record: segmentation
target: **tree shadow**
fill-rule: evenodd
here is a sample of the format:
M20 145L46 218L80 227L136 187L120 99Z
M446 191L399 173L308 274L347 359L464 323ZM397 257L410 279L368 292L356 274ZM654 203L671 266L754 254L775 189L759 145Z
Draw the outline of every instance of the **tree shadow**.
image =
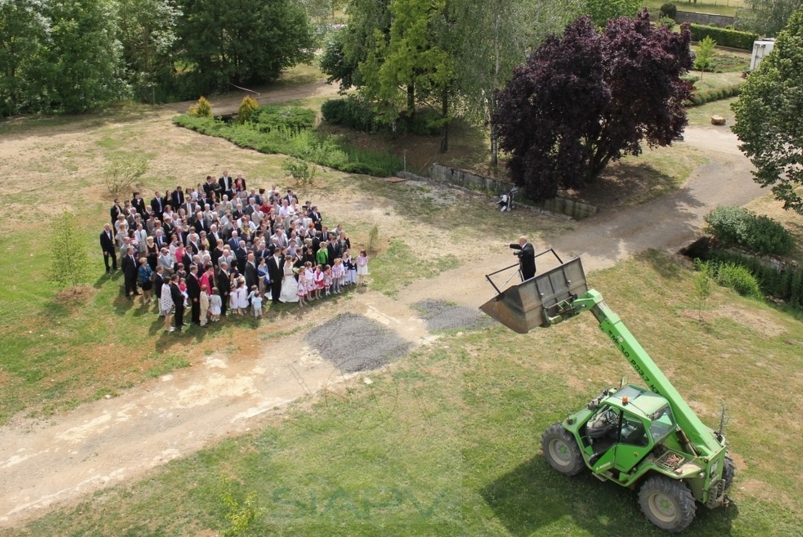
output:
M542 459L538 457L525 462L482 488L479 493L511 535L518 537L529 536L566 518L589 534L597 537L624 536L663 536L667 534L649 523L639 510L637 493L609 482L600 482L587 471L573 477L567 477L557 473ZM687 535L730 535L732 522L738 515L738 510L732 503L731 507L710 510L698 505L696 520L683 534Z

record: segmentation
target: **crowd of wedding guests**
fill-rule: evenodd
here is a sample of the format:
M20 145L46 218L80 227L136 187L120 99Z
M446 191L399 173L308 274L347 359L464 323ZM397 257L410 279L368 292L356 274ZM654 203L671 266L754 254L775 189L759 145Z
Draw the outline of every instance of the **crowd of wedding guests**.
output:
M365 251L353 252L349 237L339 223L330 230L316 206L309 201L301 204L291 188L281 192L274 184L270 189L248 188L242 174L233 179L225 170L219 179L209 175L203 184L185 190L179 185L172 191L156 191L148 204L138 191L122 204L116 198L110 212L111 222L105 225L99 237L107 273L123 270L125 296L130 300L140 294L145 307L155 301L167 331L181 330L184 325L185 309L189 307L192 323L203 327L228 315L250 315L261 317L265 303L297 303L302 306L331 294L338 294L351 285L364 285L368 269L368 258Z

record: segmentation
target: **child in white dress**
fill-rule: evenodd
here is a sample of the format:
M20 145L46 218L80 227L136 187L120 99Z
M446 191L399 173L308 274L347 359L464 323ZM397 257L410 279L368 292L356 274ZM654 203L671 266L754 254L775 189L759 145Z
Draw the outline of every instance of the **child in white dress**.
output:
M216 287L212 288L212 294L210 298L209 314L212 322L218 322L220 317L222 306L222 300Z
M299 279L297 289L298 302L300 307L305 307L305 297L307 293L307 281L304 270L299 273Z
M365 250L361 250L356 264L357 266L357 271L358 285L366 285L365 276L369 274L368 267L368 258L367 254Z

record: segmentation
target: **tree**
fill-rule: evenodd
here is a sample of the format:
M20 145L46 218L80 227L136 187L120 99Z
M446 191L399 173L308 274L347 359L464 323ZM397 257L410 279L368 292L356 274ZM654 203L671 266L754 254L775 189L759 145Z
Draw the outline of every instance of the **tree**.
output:
M803 0L746 0L747 9L737 10L737 22L739 27L751 30L764 36L776 36L789 22L792 14L803 4Z
M803 183L803 170L801 166L803 150L803 6L792 15L787 27L779 34L772 53L762 61L758 69L747 78L738 101L732 105L737 120L732 128L742 143L740 147L757 169L753 173L755 181L765 187L769 186L777 200L783 201L783 207L803 214L803 200L797 190Z
M714 52L716 45L716 41L708 35L699 43L698 51L695 58L694 68L700 70L700 78L703 79L703 72L711 69Z
M172 0L118 0L118 16L119 36L123 49L123 58L127 71L127 76L137 97L152 104L156 102L156 87L160 81L166 81L173 76L174 48L178 38L176 32L180 11Z
M128 154L114 155L109 161L105 167L104 184L111 195L116 197L121 193L135 190L139 180L146 172L148 167L148 160L144 157L140 155Z
M361 90L365 96L376 103L380 119L390 122L399 117L399 110L404 108L406 117L410 119L415 113L417 101L426 103L439 111L443 129L441 153L448 149L448 129L451 91L454 78L454 62L447 45L450 28L448 4L447 0L391 0L389 8L392 16L389 35L385 36L378 30L374 30L375 47L367 52L366 59L358 65L363 83Z
M62 110L69 113L84 112L98 106L126 96L128 89L122 77L121 60L122 46L117 38L116 11L109 0L62 0L45 3L44 15L51 21L49 38L42 54L45 97L51 108Z
M461 115L475 124L490 125L496 105L494 94L511 77L514 68L549 35L559 32L580 14L585 5L585 0L520 0L513 2L506 0L456 0L454 4L456 23L452 38L455 43L455 85L459 94ZM495 129L491 129L491 164L495 166L497 161L498 145Z
M275 80L283 70L298 63L312 61L314 48L313 34L303 7L293 0L273 0L267 3L260 0L181 0L180 6L182 13L178 28L183 59L193 66L198 87L206 90L227 88L229 84L259 84Z
M51 271L53 280L63 288L71 286L74 293L78 285L84 282L88 274L88 258L85 243L79 233L75 216L66 210L52 222L52 249L55 253L52 257Z
M644 5L641 0L587 0L584 14L588 15L596 26L601 27L605 27L609 20L615 19L621 17L634 17L639 11L640 7Z
M526 64L516 69L505 89L498 94L498 107L492 121L499 130L501 148L511 154L508 166L513 182L523 187L528 197L538 200L554 197L559 188L579 188L595 179L608 164L626 155L640 155L643 139L650 147L669 145L682 131L687 122L682 102L690 98L691 84L679 78L693 66L689 47L691 36L687 25L677 35L651 25L646 9L635 18L622 18L609 21L603 33L598 32L588 17L582 17L567 27L562 37L550 37L531 55Z
M41 64L40 53L49 33L50 23L43 14L43 5L37 0L0 0L0 117L18 113L35 105L40 88L38 83L41 77L38 71Z

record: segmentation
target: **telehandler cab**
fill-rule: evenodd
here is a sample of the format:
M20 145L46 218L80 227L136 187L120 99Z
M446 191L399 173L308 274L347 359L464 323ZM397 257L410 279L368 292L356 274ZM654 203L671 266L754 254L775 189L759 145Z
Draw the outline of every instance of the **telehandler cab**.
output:
M498 293L479 309L517 333L526 333L536 327L549 327L589 310L603 331L645 383L646 388L633 385L605 389L583 408L547 429L541 439L542 452L547 462L557 471L568 476L576 475L587 467L597 478L638 490L640 507L647 519L660 528L672 533L681 532L693 522L697 501L709 508L728 505L726 494L734 478L735 466L727 454L726 442L721 430L715 431L705 426L616 314L608 307L600 293L588 288L581 260L577 257L564 264L552 249L538 254L554 253L560 265L540 275L501 291L490 277L518 266L512 266L485 276Z

